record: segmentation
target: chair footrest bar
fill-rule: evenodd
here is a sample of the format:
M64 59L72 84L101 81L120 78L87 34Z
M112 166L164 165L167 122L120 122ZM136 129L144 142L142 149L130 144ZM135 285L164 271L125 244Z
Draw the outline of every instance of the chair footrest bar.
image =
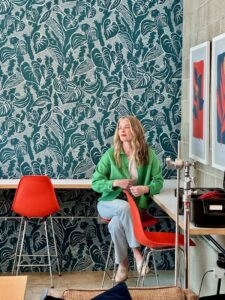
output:
M40 255L36 254L31 255L23 254L22 253L21 257L35 257L33 256L38 257L48 257L48 255L44 255L38 254ZM52 255L49 257L58 257L56 255ZM15 255L19 257L21 255Z
M24 265L26 264L20 264L17 266L22 267L45 267L43 266L48 267L52 265L46 264L31 264L33 265L28 264Z

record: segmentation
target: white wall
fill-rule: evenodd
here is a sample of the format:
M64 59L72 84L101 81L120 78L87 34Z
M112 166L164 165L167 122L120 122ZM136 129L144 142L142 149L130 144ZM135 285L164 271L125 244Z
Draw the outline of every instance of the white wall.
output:
M183 0L184 7L183 40L183 63L182 86L182 113L181 136L181 145L182 159L190 161L189 154L189 114L186 112L189 112L189 50L190 48L206 41L212 41L212 38L224 32L225 32L225 0ZM213 248L199 237L196 239L197 247L191 249L190 262L191 260L190 273L190 286L197 294L198 292L203 274L208 270L212 269L216 266L217 254ZM208 186L222 187L223 179L223 172L217 170L211 167L211 158L208 166L198 163L197 169L193 175L195 175L197 180L196 186ZM202 288L201 296L215 294L217 289L217 282L213 277L212 273L208 273L205 277ZM215 239L225 248L225 236L214 236ZM223 279L221 292L225 292L225 279ZM211 144L210 146L210 157L211 155Z

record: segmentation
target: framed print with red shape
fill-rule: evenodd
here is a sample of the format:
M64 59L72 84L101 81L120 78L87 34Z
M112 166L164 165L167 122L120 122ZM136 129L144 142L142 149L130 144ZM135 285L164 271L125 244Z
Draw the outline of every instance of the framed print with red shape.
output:
M211 92L212 118L211 116L212 122L212 166L220 170L225 171L225 33L213 38L212 44L212 83Z
M210 42L206 42L201 44L190 49L190 104L189 137L189 147L190 157L204 164L208 164L209 160L209 78L210 74L209 70L210 62Z

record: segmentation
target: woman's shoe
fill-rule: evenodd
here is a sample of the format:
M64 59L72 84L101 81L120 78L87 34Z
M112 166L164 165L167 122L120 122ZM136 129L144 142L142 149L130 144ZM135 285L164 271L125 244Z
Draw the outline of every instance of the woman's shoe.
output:
M126 280L128 277L128 268L123 266L120 266L120 264L116 273L115 279L115 283L116 282L118 283L126 281Z
M141 262L137 263L137 270L140 275L141 272L141 276L144 276L150 272L150 268L147 266L146 265L144 262L143 267L142 266L142 260ZM141 268L141 266L142 267L142 271Z

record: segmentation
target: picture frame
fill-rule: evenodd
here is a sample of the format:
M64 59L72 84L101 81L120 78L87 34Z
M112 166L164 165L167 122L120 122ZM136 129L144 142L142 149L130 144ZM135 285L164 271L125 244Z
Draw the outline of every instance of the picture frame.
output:
M208 41L191 48L190 49L190 70L189 93L190 99L189 128L189 154L191 158L200 162L206 165L209 163L209 95L210 73L210 42Z
M224 33L213 38L212 43L212 69L211 96L211 116L212 124L211 128L212 144L212 166L222 171L225 171L225 33Z

